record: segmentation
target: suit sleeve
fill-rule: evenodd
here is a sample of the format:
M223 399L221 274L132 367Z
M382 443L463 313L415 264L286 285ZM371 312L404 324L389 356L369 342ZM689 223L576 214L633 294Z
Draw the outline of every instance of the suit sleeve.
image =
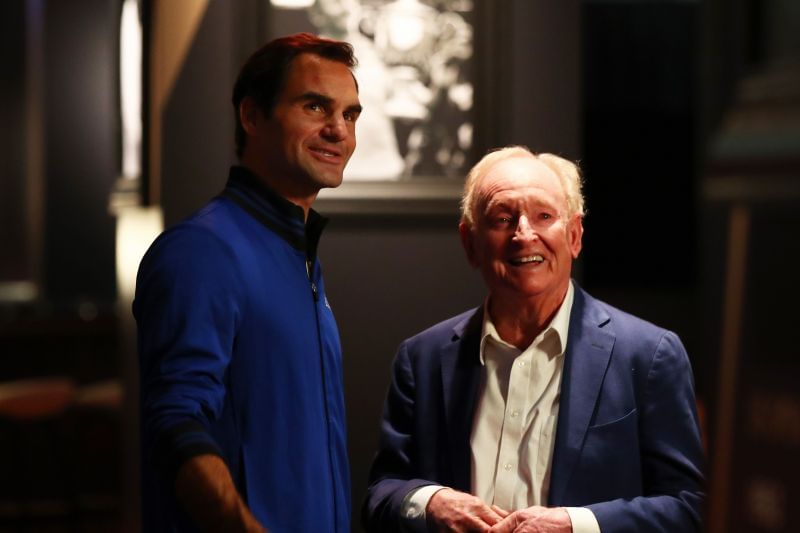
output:
M658 344L646 377L643 400L640 406L639 432L642 479L642 495L631 499L621 499L586 505L595 515L603 533L642 532L693 532L701 530L701 510L705 497L703 483L703 453L696 410L692 373L688 357L679 339L674 333L666 332Z
M380 429L379 448L371 468L367 493L362 509L362 522L367 532L401 532L403 519L401 512L405 498L414 489L435 482L416 478L414 444L413 439L415 419L415 382L406 342L401 345L394 360L390 384L385 403Z
M138 277L134 311L137 321L141 376L142 427L146 460L168 476L174 476L181 464L190 457L205 453L221 455L220 448L209 432L210 425L221 413L225 396L225 376L230 361L239 315L239 304L243 292L230 249L210 232L194 227L178 227L159 238L142 261Z

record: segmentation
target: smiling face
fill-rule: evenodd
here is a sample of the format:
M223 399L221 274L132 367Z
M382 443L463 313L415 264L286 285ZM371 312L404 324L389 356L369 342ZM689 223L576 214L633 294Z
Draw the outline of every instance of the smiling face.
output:
M270 116L266 117L249 98L244 100L240 108L242 125L248 136L242 159L243 163L265 179L281 194L291 201L306 208L312 203L320 189L341 185L344 168L356 147L355 124L361 110L355 81L350 70L345 64L306 53L296 57L290 66L284 87Z
M559 305L566 293L571 273L572 262L581 251L582 223L580 214L569 216L565 193L558 177L550 168L532 156L516 156L502 160L490 167L474 184L475 211L472 225L462 221L460 233L470 263L481 271L493 300L499 300L509 304L520 305L533 298Z

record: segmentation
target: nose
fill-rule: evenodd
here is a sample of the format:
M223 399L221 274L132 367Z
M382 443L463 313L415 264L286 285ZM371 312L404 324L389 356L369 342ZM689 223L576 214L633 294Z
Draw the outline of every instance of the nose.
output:
M331 142L337 142L345 140L349 133L345 119L341 116L332 116L328 118L322 132L322 136L327 140Z
M527 216L525 215L520 215L517 224L514 235L514 239L519 241L524 240L530 240L535 238L536 234Z

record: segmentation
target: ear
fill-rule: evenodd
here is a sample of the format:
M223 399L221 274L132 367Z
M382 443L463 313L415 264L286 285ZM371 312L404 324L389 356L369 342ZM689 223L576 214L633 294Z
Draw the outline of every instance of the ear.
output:
M572 257L573 259L577 259L582 249L582 237L583 233L582 216L577 214L572 217L568 224L567 231L567 238Z
M249 137L250 136L255 135L260 117L260 110L253 98L249 97L243 98L239 105L239 118L243 128Z
M474 268L478 268L478 263L475 251L475 241L474 243L475 236L471 226L462 220L459 224L459 233L462 245L465 251L468 261Z

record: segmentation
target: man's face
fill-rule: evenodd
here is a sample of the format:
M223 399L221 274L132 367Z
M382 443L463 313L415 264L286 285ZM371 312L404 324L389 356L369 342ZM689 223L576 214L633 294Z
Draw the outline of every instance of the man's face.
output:
M562 298L566 291L570 278L572 262L581 251L582 223L580 215L568 218L566 197L557 175L544 164L531 157L514 157L496 163L476 182L474 194L476 199L473 228L462 223L460 230L462 240L471 264L480 269L492 296L510 301L534 298Z
M274 176L287 184L290 199L302 204L310 204L321 188L338 186L342 183L343 171L356 146L355 124L361 110L356 85L350 70L346 65L310 54L301 54L294 59L290 66L285 84L270 117L259 116L257 128L248 140L248 147L257 150L256 157L262 161L265 174Z

